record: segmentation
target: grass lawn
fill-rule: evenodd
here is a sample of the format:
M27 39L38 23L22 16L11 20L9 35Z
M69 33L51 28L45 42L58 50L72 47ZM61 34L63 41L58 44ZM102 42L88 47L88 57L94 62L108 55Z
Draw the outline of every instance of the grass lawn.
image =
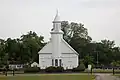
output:
M120 77L120 74L116 74L113 76L117 76Z
M114 69L93 69L93 73L113 73L113 70ZM115 73L120 73L120 70L116 70L115 68L114 72L115 70ZM84 71L87 72L87 70Z
M28 76L23 75L11 76L6 76L8 77L2 76L0 76L0 80L94 80L94 75L88 75L90 76L86 75L82 74L83 75L79 74L41 74L37 75L26 75Z

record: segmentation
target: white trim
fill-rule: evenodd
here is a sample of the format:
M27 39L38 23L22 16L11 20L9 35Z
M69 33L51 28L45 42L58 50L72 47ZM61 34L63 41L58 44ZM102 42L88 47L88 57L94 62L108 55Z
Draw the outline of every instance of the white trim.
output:
M53 54L51 53L38 53L41 54Z

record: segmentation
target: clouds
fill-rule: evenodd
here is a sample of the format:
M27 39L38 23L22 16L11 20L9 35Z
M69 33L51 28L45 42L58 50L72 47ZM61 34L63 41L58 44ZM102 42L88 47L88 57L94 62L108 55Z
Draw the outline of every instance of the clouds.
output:
M44 34L46 42L50 37L50 30L52 27L52 21L54 18L57 7L60 13L62 21L63 20L73 21L76 22L80 22L84 23L89 32L89 34L93 39L94 40L100 40L106 38L113 40L116 40L117 44L120 44L119 39L120 41L119 31L120 27L119 29L120 23L119 24L120 18L120 1L118 0L0 0L0 38L5 38L10 37L14 38L18 37L22 34L27 32L30 30L32 30L38 33L38 35Z
M79 2L81 3L81 5L86 7L89 8L111 8L120 7L120 1L118 0L83 0Z

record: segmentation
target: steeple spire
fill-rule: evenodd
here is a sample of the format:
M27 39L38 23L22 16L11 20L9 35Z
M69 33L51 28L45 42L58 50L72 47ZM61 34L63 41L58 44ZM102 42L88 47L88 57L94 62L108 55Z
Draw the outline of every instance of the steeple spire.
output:
M52 33L59 34L63 34L63 31L61 29L61 23L60 18L58 14L58 9L56 12L56 15L53 22L53 26Z
M56 15L53 22L60 22L60 17L57 9L56 11Z

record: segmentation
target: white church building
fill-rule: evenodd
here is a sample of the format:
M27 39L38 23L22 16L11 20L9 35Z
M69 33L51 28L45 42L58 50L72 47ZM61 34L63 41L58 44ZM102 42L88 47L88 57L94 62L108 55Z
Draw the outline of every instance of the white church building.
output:
M78 66L78 58L79 54L63 39L63 34L64 34L62 30L61 29L61 23L60 18L58 14L58 11L53 22L53 30L49 33L51 33L51 40L38 52L39 56L39 66L41 69L45 69L46 67L53 66L61 66L65 69L70 69L74 68Z

